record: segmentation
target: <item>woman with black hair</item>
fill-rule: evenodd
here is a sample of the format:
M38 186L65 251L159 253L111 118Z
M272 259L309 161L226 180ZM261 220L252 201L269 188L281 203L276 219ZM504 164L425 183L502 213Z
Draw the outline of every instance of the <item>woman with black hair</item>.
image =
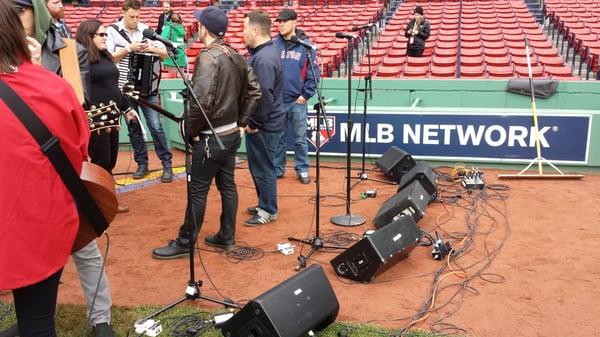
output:
M89 19L81 22L77 30L76 41L87 48L90 67L91 89L88 108L92 110L103 106L108 106L114 101L113 110L107 111L102 115L106 116L103 120L99 118L92 129L89 147L89 154L92 162L102 167L111 174L116 164L119 144L118 120L121 113L125 113L127 121L136 118L135 113L129 106L118 86L119 71L113 61L111 53L107 51L106 43L107 37L106 29L99 20ZM129 211L125 206L119 205L119 212L123 213ZM114 123L110 125L110 120L115 118ZM99 125L102 121L105 125Z

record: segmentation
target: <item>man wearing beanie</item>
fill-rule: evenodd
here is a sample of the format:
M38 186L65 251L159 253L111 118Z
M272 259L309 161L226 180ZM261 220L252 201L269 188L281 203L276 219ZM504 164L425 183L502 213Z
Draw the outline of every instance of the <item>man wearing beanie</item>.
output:
M271 19L268 14L260 11L253 11L245 15L243 35L251 55L248 64L254 69L262 90L262 97L257 108L246 129L246 146L249 168L257 191L258 205L247 209L253 216L245 222L246 226L258 226L276 220L278 215L276 170L275 163L277 151L280 139L286 124L285 113L283 109L283 76L280 52L271 39Z
M95 240L72 255L88 305L88 311L90 318L90 323L94 328L95 337L115 337L110 325L111 315L110 311L112 304L107 278L103 268L103 259ZM66 46L64 32L59 30L57 26L51 24L51 16L48 10L45 0L13 0L14 4L20 7L20 15L23 26L27 34L37 39L42 45L41 63L44 68L59 75L62 75L61 60L58 52ZM77 52L84 94L87 98L90 91L90 78L87 49L77 43Z
M204 219L207 195L214 178L221 196L222 212L220 218L220 230L214 235L207 235L204 241L208 245L229 251L235 248L235 228L238 203L238 195L234 178L235 164L235 154L241 143L241 129L247 125L248 119L255 109L261 96L260 88L255 76L239 53L224 43L223 38L226 31L228 22L226 14L217 7L211 6L201 11L194 11L194 15L198 22L198 39L206 45L198 56L192 78L193 90L199 99L201 107L193 100L188 99L189 130L193 145L191 181L192 204L187 206L183 223L180 227L177 239L162 247L154 249L153 257L159 259L172 259L187 256L190 245L193 246ZM219 136L226 149L220 149L201 111L204 111L215 131ZM193 234L190 238L190 225Z
M410 21L407 26L405 31L405 35L408 39L407 44L407 56L418 57L422 56L425 48L425 40L429 39L430 33L430 27L429 23L425 20L423 8L420 6L416 6L414 10L414 17Z
M319 78L319 67L317 63L315 50L308 50L303 46L290 40L295 36L301 40L310 41L304 32L296 27L297 13L292 9L283 9L276 19L279 25L279 35L273 39L276 46L280 49L283 69L284 91L283 97L284 109L286 114L287 124L279 144L276 162L277 177L281 177L285 174L288 126L291 126L294 142L294 155L296 176L301 183L306 184L310 183L307 135L307 102L315 93ZM306 53L310 53L313 67L315 71L314 76Z

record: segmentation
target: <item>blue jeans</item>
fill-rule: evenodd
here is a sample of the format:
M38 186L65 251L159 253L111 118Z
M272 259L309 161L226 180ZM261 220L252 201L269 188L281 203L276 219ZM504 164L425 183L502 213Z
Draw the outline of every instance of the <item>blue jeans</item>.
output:
M160 115L158 112L145 106L141 105L130 99L130 106L139 113L140 107L142 111L153 140L156 153L161 162L163 167L172 167L172 155L168 148L167 143L166 136L162 126ZM128 126L129 135L134 151L134 159L138 166L148 166L148 153L146 145L139 122L131 122L127 124ZM144 98L150 103L158 106L158 96L155 95Z
M238 203L238 195L234 177L235 167L235 154L241 143L240 132L235 133L221 137L225 150L221 150L218 146L214 136L200 136L200 141L194 141L194 147L192 155L191 182L190 183L192 204L187 206L184 222L180 227L177 242L181 247L187 247L190 243L194 244L204 220L207 196L214 177L218 189L221 195L221 204L220 229L217 235L224 240L235 240L235 228ZM205 146L209 146L210 157L207 156ZM192 236L190 239L190 224L192 231Z
M277 186L275 164L275 157L282 132L268 132L261 130L257 133L253 134L246 133L246 148L249 168L256 188L258 199L258 207L271 214L276 214L278 210L277 201Z
M288 131L289 126L291 125L293 131L295 168L297 174L308 172L309 164L307 138L307 113L308 109L306 104L299 104L295 102L291 102L289 103L284 103L284 107L287 117L287 125L280 140L276 157L276 172L277 176L282 176L285 172Z

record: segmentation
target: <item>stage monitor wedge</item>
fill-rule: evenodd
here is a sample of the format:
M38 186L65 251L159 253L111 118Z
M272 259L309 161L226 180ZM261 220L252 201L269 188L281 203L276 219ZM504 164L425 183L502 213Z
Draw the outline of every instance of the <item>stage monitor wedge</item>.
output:
M419 181L414 180L411 184L402 189L395 195L385 201L374 218L373 222L377 228L381 228L391 223L401 216L411 216L416 223L422 218L429 201L430 196Z
M392 146L385 151L385 152L375 163L376 166L383 171L384 175L394 181L399 182L401 177L409 170L416 165L414 160L411 155L405 152L401 149L395 146Z
M317 331L325 328L335 321L339 310L339 304L336 296L322 268L318 265L314 264L259 296L247 304L220 328L224 337L305 337L309 331Z
M426 162L422 161L418 161L416 165L410 169L407 173L402 176L399 182L399 186L397 191L399 192L414 181L419 181L430 197L429 202L434 201L437 197L437 174L433 170Z
M401 260L408 256L422 237L422 233L413 218L409 216L403 216L386 226L377 230L376 232L366 236L361 240L336 257L330 262L337 274L342 277L365 283L371 282L376 276L382 273Z

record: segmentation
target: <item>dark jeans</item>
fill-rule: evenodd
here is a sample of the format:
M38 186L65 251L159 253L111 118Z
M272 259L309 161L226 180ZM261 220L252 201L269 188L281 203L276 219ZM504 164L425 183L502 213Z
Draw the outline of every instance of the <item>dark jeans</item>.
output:
M119 141L119 133L115 128L109 132L105 130L101 130L99 135L97 131L91 133L88 149L89 154L92 163L99 165L107 171L112 174L112 169L115 167L117 160Z
M222 209L220 219L220 229L217 235L224 240L234 240L238 198L237 190L234 178L235 162L235 154L241 143L239 131L229 135L220 137L225 147L225 151L220 150L213 136L201 136L199 142L193 142L194 148L192 156L191 181L190 185L192 204L187 206L184 222L180 227L177 242L181 246L185 247L194 243L204 221L207 195L214 177L221 196ZM208 143L210 158L208 158L205 148ZM192 238L189 237L189 225L192 225Z
M160 114L156 111L145 106L141 105L130 99L130 106L135 110L139 112L138 106L142 111L147 125L152 136L155 149L157 156L161 160L163 167L172 167L172 155L168 148L166 137L161 121ZM148 154L146 145L139 122L131 122L127 124L128 126L129 135L134 151L134 159L138 166L148 166ZM154 94L154 96L142 97L149 102L158 105L158 97Z
M272 133L261 130L257 133L253 134L246 133L246 148L249 168L256 188L258 199L258 207L271 214L275 214L278 212L276 170L275 162L280 140L283 132Z
M44 280L29 286L13 290L14 302L20 337L56 337L55 324L55 315L58 287L62 272L62 269Z
M276 158L276 172L277 176L283 176L285 173L286 160L287 142L287 133L291 127L293 133L295 166L296 174L308 172L309 168L309 163L307 137L307 113L308 109L306 104L299 104L295 102L284 103L284 107L287 117L287 123L278 146L278 150Z
M407 56L416 57L420 57L423 55L424 49L419 49L407 48Z

